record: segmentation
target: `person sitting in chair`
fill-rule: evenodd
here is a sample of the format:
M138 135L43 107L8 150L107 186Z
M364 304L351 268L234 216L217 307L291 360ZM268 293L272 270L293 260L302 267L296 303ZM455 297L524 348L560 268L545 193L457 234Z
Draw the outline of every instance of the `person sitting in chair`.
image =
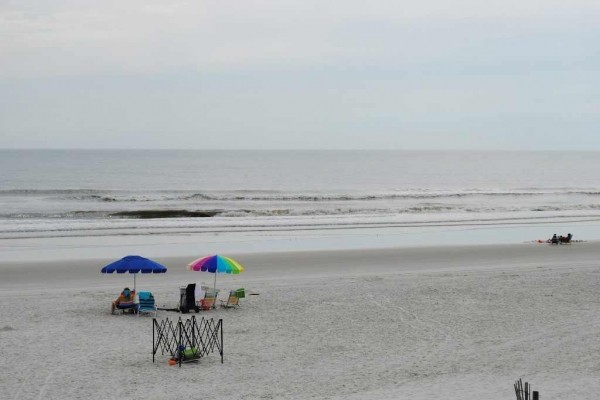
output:
M568 233L568 235L566 237L560 236L560 242L563 243L570 243L573 235L570 233Z
M131 291L127 286L124 289L116 300L112 302L111 313L114 313L116 309L134 309L135 305L134 301L135 295L135 291Z

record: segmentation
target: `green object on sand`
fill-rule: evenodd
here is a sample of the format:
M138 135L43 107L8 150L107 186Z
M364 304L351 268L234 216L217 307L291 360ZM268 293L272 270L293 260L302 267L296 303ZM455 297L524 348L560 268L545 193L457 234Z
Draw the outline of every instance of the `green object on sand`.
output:
M198 353L196 348L188 348L183 351L184 360L185 359L189 359L198 358Z
M241 288L236 290L236 294L237 298L245 298L245 289L243 288Z

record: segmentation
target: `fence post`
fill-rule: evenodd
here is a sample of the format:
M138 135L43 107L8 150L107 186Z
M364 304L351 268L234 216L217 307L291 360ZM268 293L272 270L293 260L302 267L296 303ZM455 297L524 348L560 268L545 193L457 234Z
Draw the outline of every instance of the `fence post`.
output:
M221 363L223 364L224 347L223 338L223 321L224 320L220 319L220 332L221 350Z
M177 352L178 356L179 366L181 368L183 356L183 352L181 349L182 344L183 340L182 336L183 324L180 316L178 321L179 341L178 339L177 348Z
M155 342L155 330L156 318L153 318L152 331L152 335L153 339L152 344L153 342L153 364L155 361L155 352L154 348Z

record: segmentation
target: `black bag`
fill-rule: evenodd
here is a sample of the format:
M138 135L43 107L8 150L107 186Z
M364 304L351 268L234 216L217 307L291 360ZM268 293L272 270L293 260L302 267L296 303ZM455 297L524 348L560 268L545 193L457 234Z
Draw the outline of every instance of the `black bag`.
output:
M196 283L191 283L193 284L188 284L186 288L180 288L180 303L179 308L182 313L187 313L191 311L199 312L199 309L196 304L195 297L195 291Z

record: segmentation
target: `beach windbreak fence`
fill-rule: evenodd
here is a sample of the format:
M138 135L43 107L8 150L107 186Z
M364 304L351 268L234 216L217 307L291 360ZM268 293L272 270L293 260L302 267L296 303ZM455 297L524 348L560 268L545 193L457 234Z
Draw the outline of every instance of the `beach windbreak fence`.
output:
M176 320L169 320L169 318L159 321L155 318L153 320L153 363L158 350L163 355L168 354L176 362L180 365L185 362L196 361L203 357L215 352L219 353L221 357L221 363L223 363L223 323L221 319L215 321L213 318L207 319L203 317L198 321L194 315L191 318L184 320L180 317Z

